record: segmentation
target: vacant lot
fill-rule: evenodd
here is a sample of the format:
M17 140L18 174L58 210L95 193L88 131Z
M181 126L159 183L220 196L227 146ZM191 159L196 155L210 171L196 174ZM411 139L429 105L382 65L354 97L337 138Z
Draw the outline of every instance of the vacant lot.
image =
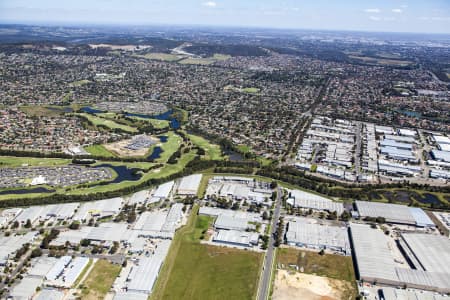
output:
M255 299L260 267L262 261L262 254L254 252L214 246L204 245L199 242L204 230L208 228L213 219L194 215L190 220L187 226L180 230L172 245L171 252L167 260L167 269L162 272L163 276L159 282L151 299ZM164 280L164 271L168 274ZM172 255L173 262L170 262L170 255Z
M320 255L316 252L308 251L302 249L288 248L281 248L277 253L277 264L283 264L286 268L290 265L296 265L300 268L303 267L305 273L328 277L348 281L355 281L355 278L352 260L350 256L333 255L331 254Z
M121 157L140 157L144 156L149 153L149 149L152 147L145 147L140 149L134 150L126 148L130 143L133 139L125 139L127 140L123 140L116 142L112 143L103 145L103 147L107 149L106 150L111 152ZM154 142L155 145L160 141L152 136L151 138Z
M296 272L284 270L278 270L275 279L275 285L272 299L277 300L303 299L314 300L350 300L354 299L354 295L346 292L351 289L351 283L346 281L334 279Z
M352 260L349 256L332 255L330 254L320 255L316 252L308 251L302 249L286 248L281 248L277 253L277 265L282 268L287 269L292 269L292 266L296 265L299 270L303 270L304 273L335 279L348 282L350 285L340 285L343 289L341 291L345 299L356 296L355 275Z
M115 265L106 260L98 260L90 273L84 282L80 286L82 289L82 299L92 300L97 299L103 299L110 289L114 281L119 274L121 268L119 265Z

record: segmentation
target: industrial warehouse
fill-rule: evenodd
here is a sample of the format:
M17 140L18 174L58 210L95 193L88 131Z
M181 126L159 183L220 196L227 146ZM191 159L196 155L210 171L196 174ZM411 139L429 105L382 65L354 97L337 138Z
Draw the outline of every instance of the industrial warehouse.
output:
M259 242L259 235L268 223L263 220L260 214L246 212L238 210L230 210L208 207L201 207L199 211L199 215L203 215L213 217L215 218L214 225L214 232L212 236L212 242L229 246L235 246L247 248L252 248L257 246ZM262 227L259 232L257 229L256 223L257 224Z
M314 210L321 211L335 212L340 215L344 210L343 203L333 201L333 200L311 193L298 190L289 190L289 197L286 202L293 207L298 207L306 209L310 209Z
M289 222L287 224L286 241L288 245L316 249L326 249L336 253L347 255L350 255L351 251L347 231L347 227L340 227L327 224L319 224L316 220L299 217L289 218Z
M217 198L224 198L233 201L246 201L251 203L269 206L271 205L270 197L272 193L268 183L254 180L250 178L231 176L215 176L209 180L205 196L206 199Z
M358 271L359 279L369 283L385 285L396 287L404 287L435 291L445 293L450 292L450 273L448 267L450 264L450 239L437 235L418 233L403 233L398 241L398 246L393 240L389 240L381 230L372 228L368 225L351 223L350 228L350 236L354 254L356 267ZM398 247L402 248L402 252Z
M391 223L411 225L419 227L435 227L435 224L433 222L423 210L419 208L409 207L404 205L383 203L362 201L355 201L355 205L357 209L359 216L363 218L365 217L376 218L380 217L385 219L386 222Z
M426 182L441 185L450 179L450 138L442 133L421 131L416 129L399 128L377 125L370 123L360 122L317 116L313 120L299 148L293 165L299 169L337 180L355 182L375 182L381 180L388 182L395 180L406 179L410 181L422 183ZM424 169L423 163L429 166Z

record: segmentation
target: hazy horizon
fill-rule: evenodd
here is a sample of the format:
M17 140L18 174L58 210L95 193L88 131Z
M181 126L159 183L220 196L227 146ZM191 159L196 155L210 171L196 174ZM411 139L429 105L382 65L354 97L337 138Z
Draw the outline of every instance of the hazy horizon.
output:
M420 1L416 0L386 0L366 1L346 0L332 3L322 0L312 2L300 1L269 1L265 0L255 1L222 0L214 1L191 1L159 0L155 1L133 0L128 1L110 0L63 2L48 0L42 0L32 3L22 0L3 0L0 4L0 23L7 24L41 25L92 26L199 26L310 30L409 33L434 34L450 34L450 2L443 0Z

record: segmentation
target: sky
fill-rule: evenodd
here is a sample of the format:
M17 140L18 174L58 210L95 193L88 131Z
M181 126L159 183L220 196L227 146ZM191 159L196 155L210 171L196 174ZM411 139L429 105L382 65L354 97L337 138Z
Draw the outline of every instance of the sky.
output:
M450 0L285 0L158 0L0 0L0 23L33 24L53 24L156 25L160 24L177 25L200 25L223 26L280 28L334 30L346 30L390 32L445 33L450 33Z

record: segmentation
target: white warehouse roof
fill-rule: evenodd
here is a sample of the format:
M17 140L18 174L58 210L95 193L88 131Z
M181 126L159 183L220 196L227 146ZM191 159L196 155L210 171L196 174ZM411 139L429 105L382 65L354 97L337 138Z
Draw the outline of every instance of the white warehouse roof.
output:
M350 227L351 233L351 238L353 245L353 252L355 256L360 278L369 281L386 281L394 283L398 280L395 268L395 262L389 249L387 239L384 233L378 229L373 229L366 225L351 223Z
M152 196L158 198L164 199L168 197L174 185L174 181L172 181L159 185L155 192L154 192Z
M346 253L350 253L350 247L347 229L346 227L341 227L317 224L318 223L312 223L310 219L304 218L293 218L293 221L288 222L288 230L286 233L286 237L288 244L294 244L300 246L307 246L337 249Z
M196 174L188 176L182 178L180 183L178 187L178 194L183 195L196 195L202 178L202 174Z
M292 199L288 199L288 203L296 207L309 208L317 210L326 210L331 212L336 211L339 215L344 211L344 207L342 203L331 201L333 200L318 195L306 192L299 190L291 190L290 193Z

